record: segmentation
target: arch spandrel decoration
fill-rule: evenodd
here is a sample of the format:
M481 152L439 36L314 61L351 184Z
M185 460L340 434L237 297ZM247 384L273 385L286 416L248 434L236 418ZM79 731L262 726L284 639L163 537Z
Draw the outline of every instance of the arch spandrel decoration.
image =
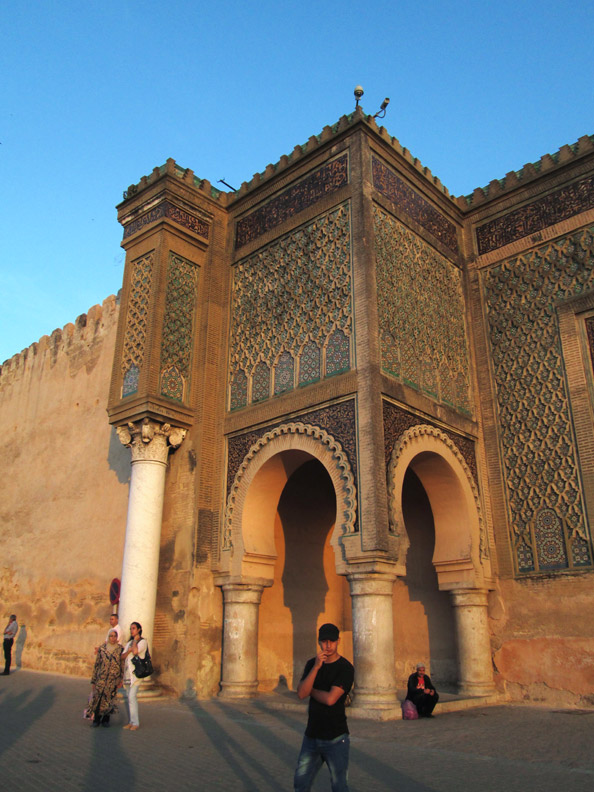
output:
M266 433L251 446L235 475L227 500L226 506L221 559L224 572L233 576L245 576L246 563L262 570L263 576L272 578L276 553L269 548L262 553L254 552L250 549L250 537L244 534L244 509L250 488L258 473L275 457L286 451L299 452L306 456L315 458L325 467L333 483L336 496L336 523L331 540L335 553L337 572L346 574L346 564L340 542L341 537L354 534L356 529L357 497L354 475L347 455L339 442L326 431L317 426L296 422L279 425Z
M433 458L434 462L421 463L421 469L434 468L435 476L440 478L441 494L422 474L418 475L426 490L434 513L436 538L434 561L441 588L451 588L457 585L482 584L491 574L488 544L477 484L471 471L460 451L450 437L438 428L427 424L419 424L408 429L400 436L393 449L388 468L389 530L397 539L398 557L403 564L409 544L404 523L401 496L405 472L414 459L418 462L412 467L419 474L419 460ZM453 510L447 500L454 501L456 515L452 515Z

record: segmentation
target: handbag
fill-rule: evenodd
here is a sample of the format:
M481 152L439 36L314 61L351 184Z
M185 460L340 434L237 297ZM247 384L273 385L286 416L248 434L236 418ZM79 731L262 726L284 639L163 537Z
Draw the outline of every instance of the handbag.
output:
M147 648L144 659L138 655L132 656L132 663L134 667L134 675L140 679L147 677L153 674L154 670L148 648Z

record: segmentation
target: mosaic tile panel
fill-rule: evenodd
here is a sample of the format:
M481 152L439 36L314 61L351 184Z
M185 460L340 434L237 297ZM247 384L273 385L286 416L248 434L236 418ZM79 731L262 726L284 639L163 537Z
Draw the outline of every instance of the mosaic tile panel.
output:
M465 324L465 307L461 271L433 248L395 219L376 206L374 210L374 230L382 369L387 374L466 414L472 411L470 384L469 350Z
M373 184L376 190L389 199L408 214L410 218L416 222L455 255L459 254L456 230L456 226L445 217L431 204L414 191L411 187L402 180L380 160L374 157L372 163Z
M305 385L313 383L317 381L321 378L321 354L318 345L313 342L307 342L303 347L300 359L299 378L299 385Z
M144 359L149 307L151 297L153 270L153 251L133 262L130 283L130 293L128 304L121 363L121 370L123 378L122 398L131 395L137 391L140 372Z
M348 458L355 481L357 483L357 449L356 406L354 398L345 401L303 414L296 416L293 420L320 427L326 431L340 443ZM228 456L227 487L227 498L230 491L236 474L251 446L264 435L272 429L288 421L284 419L252 431L229 438L227 450ZM354 530L358 530L358 518Z
M540 511L535 520L534 531L535 543L539 564L539 570L544 571L550 571L568 568L568 561L564 533L562 524L555 512L551 509L545 508Z
M512 258L483 272L482 276L493 370L496 386L496 400L512 542L519 573L537 571L541 561L550 570L553 563L562 568L562 555L553 553L552 537L563 544L570 568L592 566L592 546L582 500L577 451L575 447L555 304L594 288L594 227L542 246L521 256ZM544 512L550 519L546 526L541 516Z
M423 424L436 427L451 439L459 451L472 474L478 488L478 473L475 452L475 443L470 439L450 431L428 419L409 412L389 402L383 400L383 414L386 476L394 448L398 440L404 432L416 425Z
M295 363L291 354L287 352L283 352L280 357L274 372L274 395L276 396L288 391L294 389L294 375Z
M350 346L348 336L341 330L337 330L329 337L326 348L326 376L330 376L350 370Z
M265 400L270 397L270 369L264 362L260 362L256 366L254 370L252 390L252 401L257 402Z
M125 226L123 236L124 240L144 227L160 219L165 217L170 219L177 224L188 229L204 239L208 240L209 236L209 224L203 220L181 209L168 201L164 201L145 214Z
M198 269L196 265L180 256L170 252L168 261L167 280L162 338L160 367L161 373L161 395L177 401L182 401L189 382L194 335L193 331L197 297Z
M240 248L246 244L255 240L267 232L314 204L326 195L333 193L348 183L348 156L346 153L325 165L298 183L271 200L267 204L253 212L238 222L236 228L236 249Z
M245 373L241 369L235 373L235 375L230 386L230 410L239 409L245 407L247 404L248 392L248 379Z
M476 229L477 247L479 254L484 254L535 233L547 227L594 207L594 175L574 184L563 187L544 197L486 223Z
M320 216L304 227L285 236L235 265L232 298L229 383L235 383L238 371L244 372L251 384L252 401L260 401L270 397L270 386L263 390L260 374L256 384L256 367L261 362L270 368L284 355L291 357L298 371L307 371L314 377L317 369L312 353L313 346L320 350L330 343L332 373L350 369L352 337L352 285L350 239L350 213L348 203ZM295 386L294 375L287 380ZM235 399L230 392L229 404Z

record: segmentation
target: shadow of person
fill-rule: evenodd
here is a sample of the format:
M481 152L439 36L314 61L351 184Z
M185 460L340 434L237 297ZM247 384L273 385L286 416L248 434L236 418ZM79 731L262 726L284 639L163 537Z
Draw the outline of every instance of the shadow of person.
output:
M16 669L20 669L22 666L22 655L23 651L27 638L27 630L25 624L21 624L17 637L15 641L15 652L14 656Z

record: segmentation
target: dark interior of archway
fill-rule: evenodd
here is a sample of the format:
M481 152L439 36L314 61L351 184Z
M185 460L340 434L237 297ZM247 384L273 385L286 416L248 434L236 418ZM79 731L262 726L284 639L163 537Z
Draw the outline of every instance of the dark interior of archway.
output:
M313 458L298 468L288 479L279 501L278 510L285 538L285 564L282 576L285 606L290 609L293 623L293 679L297 682L300 678L305 661L312 656L312 648L315 644L318 615L323 612L328 588L323 562L324 545L328 534L336 519L336 499L332 481L323 465Z
M426 623L417 625L418 630L427 630L430 658L410 658L411 667L419 661L430 662L432 680L436 686L456 688L457 673L455 629L453 613L448 592L439 591L437 576L432 560L435 543L435 526L429 498L418 476L409 467L404 478L402 497L402 506L405 525L410 543L406 559L406 580L410 601L420 601L423 606ZM416 629L413 624L410 629Z

